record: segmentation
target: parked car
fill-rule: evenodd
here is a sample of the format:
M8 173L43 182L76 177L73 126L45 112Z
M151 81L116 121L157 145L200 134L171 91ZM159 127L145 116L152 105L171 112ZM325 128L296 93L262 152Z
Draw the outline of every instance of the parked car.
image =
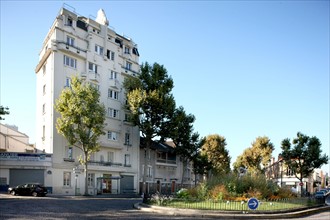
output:
M10 193L12 195L23 195L38 196L45 196L48 192L47 188L42 185L43 184L35 183L26 183L28 184L19 185L15 187L9 187L8 189L8 193Z
M318 191L322 191L325 192L326 196L327 195L330 193L329 189L321 189Z
M314 196L316 199L321 199L325 198L326 195L324 191L317 191Z

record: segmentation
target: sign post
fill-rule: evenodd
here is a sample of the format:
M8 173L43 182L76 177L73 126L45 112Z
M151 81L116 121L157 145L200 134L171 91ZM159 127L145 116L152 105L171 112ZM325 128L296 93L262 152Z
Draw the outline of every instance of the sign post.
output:
M259 205L259 201L255 198L251 198L249 199L247 204L249 209L253 210L257 209Z

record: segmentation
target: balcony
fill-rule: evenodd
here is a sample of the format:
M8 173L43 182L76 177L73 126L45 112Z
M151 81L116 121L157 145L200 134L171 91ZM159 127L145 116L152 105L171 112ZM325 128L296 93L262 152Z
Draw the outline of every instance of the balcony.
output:
M135 71L124 66L122 66L123 72L124 74L132 76L137 76L139 73Z
M88 165L97 166L106 166L117 167L121 167L123 166L122 163L109 162L103 161L98 161L90 160L92 161L88 161Z
M100 82L100 74L96 73L92 71L90 71L88 75L89 75L88 78L89 80L97 82Z
M75 162L75 159L71 158L63 158L63 161L68 162Z
M176 160L162 159L161 160L160 158L156 160L156 165L167 166L173 167L177 167L177 165Z
M74 45L68 43L64 41L59 41L55 40L57 41L52 41L52 48L55 50L61 50L76 56L79 56L83 58L85 57L85 52L86 54L87 50L81 48Z

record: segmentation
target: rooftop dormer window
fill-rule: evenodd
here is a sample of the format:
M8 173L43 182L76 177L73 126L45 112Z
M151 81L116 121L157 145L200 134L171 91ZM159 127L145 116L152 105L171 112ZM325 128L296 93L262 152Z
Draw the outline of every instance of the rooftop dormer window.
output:
M66 22L65 26L66 25L67 26L72 26L73 22L73 19L69 16L68 15Z

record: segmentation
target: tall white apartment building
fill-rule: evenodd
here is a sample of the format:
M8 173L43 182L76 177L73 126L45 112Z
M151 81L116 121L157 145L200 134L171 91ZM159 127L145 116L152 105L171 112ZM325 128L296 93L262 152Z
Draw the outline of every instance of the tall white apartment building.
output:
M127 113L123 107L125 101L125 92L122 86L125 77L136 76L139 72L139 55L137 46L130 38L117 34L110 26L104 11L100 9L95 19L80 16L73 10L62 7L59 12L43 43L39 56L39 62L35 70L37 79L36 144L37 148L53 154L52 169L48 174L51 180L53 193L60 194L84 194L84 174L77 158L82 153L78 148L69 145L65 138L56 131L56 120L59 115L54 109L54 105L64 87L70 87L71 76L77 75L81 78L95 85L101 94L100 98L107 110L105 133L99 140L101 146L100 151L93 154L89 163L88 185L89 194L106 193L113 193L138 192L139 154L139 130L127 121Z

